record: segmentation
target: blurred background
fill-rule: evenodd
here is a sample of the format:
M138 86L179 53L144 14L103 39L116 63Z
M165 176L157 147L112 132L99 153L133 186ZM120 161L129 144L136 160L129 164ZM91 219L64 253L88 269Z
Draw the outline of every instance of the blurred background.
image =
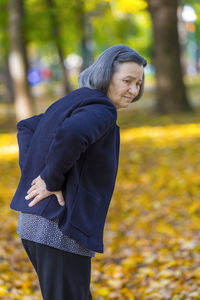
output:
M12 0L0 0L0 7L0 207L0 299L33 300L42 300L36 275L23 249L16 231L17 223L17 213L8 207L20 180L16 123L22 119L44 112L50 104L77 87L79 72L88 66L107 48L116 44L127 44L147 59L148 65L145 69L145 90L141 100L118 112L121 142L119 168L116 185L106 222L104 234L105 251L103 255L99 254L93 259L91 289L94 300L114 299L127 300L153 300L158 299L187 300L200 299L200 178L200 42L200 0Z
M145 70L146 78L146 86L144 98L135 107L151 108L155 112L159 113L188 112L198 107L200 101L199 97L200 45L200 2L193 0L172 0L168 1L150 0L104 0L73 0L69 2L62 0L15 0L11 1L1 0L0 7L0 43L1 47L0 68L0 111L2 115L10 115L17 120L27 117L44 109L48 103L63 96L71 90L78 87L77 79L80 71L89 66L98 55L109 46L121 43L132 47L147 59L148 65Z

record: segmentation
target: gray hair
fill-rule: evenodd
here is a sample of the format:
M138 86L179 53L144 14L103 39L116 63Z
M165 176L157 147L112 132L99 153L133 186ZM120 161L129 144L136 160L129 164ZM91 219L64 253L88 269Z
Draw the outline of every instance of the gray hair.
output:
M128 46L119 44L108 48L101 54L93 64L81 72L79 76L79 87L87 87L91 89L96 89L106 94L113 74L116 72L119 64L125 62L134 62L141 66L145 67L147 65L147 61L140 55L134 50ZM131 102L134 102L140 99L143 93L144 87L144 73L143 78L139 93Z

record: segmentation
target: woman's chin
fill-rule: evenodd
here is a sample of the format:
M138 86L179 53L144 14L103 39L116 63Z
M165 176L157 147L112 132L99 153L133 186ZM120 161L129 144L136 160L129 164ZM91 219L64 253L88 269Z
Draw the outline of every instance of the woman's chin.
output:
M130 103L122 103L124 104L120 107L123 108L128 108L128 107Z
M117 109L119 109L128 108L128 107L130 103L128 102L122 102L124 103L119 103L121 104L116 105Z

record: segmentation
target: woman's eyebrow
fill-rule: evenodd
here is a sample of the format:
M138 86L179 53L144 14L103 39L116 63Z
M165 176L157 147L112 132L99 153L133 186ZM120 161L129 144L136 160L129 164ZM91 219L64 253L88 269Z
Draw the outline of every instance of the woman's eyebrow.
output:
M129 75L128 75L123 78L128 78L137 79L135 76ZM139 80L138 81L142 82L142 79L138 79Z

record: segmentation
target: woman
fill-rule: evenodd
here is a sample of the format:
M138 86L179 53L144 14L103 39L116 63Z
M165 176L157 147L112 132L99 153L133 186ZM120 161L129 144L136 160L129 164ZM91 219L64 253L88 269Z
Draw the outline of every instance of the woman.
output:
M79 88L51 105L44 113L21 121L17 123L19 151L19 163L21 170L21 178L11 204L11 208L20 212L17 232L20 236L24 247L37 273L44 300L84 300L93 299L90 292L91 258L95 256L95 252L103 253L104 249L103 240L103 233L106 217L113 192L117 173L119 153L119 127L116 123L118 109L125 108L132 102L137 101L142 96L144 84L144 68L147 63L145 59L127 45L117 45L106 49L94 63L80 74L79 81Z

